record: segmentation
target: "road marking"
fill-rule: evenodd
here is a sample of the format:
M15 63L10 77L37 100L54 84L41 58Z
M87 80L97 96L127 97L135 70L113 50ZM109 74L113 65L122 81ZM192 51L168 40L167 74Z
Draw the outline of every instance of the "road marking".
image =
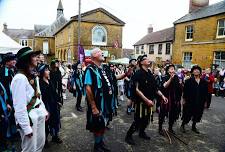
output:
M79 117L74 113L73 112L71 113L72 117L77 118Z

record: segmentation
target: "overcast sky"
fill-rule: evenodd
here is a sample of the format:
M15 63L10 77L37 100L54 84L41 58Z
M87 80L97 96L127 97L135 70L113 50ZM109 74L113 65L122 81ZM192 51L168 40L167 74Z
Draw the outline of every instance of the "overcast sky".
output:
M173 25L173 22L188 13L189 4L189 0L82 0L82 4L81 11L83 12L100 7L102 7L116 16L125 22L126 24L123 31L123 48L133 48L133 44L145 35L147 34L147 29L150 24L152 24L155 31L174 26ZM0 0L0 28L2 28L2 24L6 22L9 28L16 28L33 29L34 24L40 24L49 25L55 20L56 16L56 11L58 4L59 0ZM64 14L67 19L71 18L70 17L78 14L78 0L61 0L64 8ZM222 0L210 0L210 4L213 4Z

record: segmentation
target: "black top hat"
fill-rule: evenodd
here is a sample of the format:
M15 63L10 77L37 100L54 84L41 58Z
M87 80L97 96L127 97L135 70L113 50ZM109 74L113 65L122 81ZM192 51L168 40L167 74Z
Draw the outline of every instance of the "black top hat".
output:
M52 65L50 66L54 65L54 64L59 62L59 60L57 59L53 59L53 61L52 59L50 64Z
M143 55L139 57L139 63L145 60L146 57L147 59L147 55Z
M42 52L40 51L34 51L29 47L23 47L25 48L21 48L18 52L17 55L18 63L20 61L28 58L32 55L38 55Z
M202 73L202 70L200 66L196 65L195 65L191 68L191 72L192 74L194 70L197 69L201 72L199 73Z
M129 62L130 65L132 61L138 61L135 59L130 59Z
M16 56L12 53L6 53L3 57L2 63L4 64L9 61L14 60L16 60Z
M175 70L175 65L173 64L167 64L165 68L167 75L168 73L168 71L170 67L173 67Z

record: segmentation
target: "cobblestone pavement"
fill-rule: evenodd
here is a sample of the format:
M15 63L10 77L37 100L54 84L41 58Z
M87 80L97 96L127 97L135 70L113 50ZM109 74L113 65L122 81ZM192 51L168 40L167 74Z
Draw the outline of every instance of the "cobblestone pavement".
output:
M136 143L136 146L131 146L125 143L124 140L125 135L133 120L133 116L128 116L125 111L126 107L126 103L124 102L118 111L118 116L114 118L111 124L111 129L107 131L105 136L106 142L113 152L180 152L219 152L217 151L225 152L225 99L218 97L213 97L212 105L210 110L205 110L202 122L197 125L202 134L197 135L191 131L191 126L187 126L188 132L185 134L181 133L179 128L180 128L181 121L179 121L174 125L174 129L178 137L188 143L188 145L185 145L177 140L174 140L172 145L169 143L168 139L158 134L158 121L156 112L154 115L154 122L147 127L147 132L151 137L151 141L145 141L139 138L138 134L134 134L134 139ZM86 118L86 112L77 112L75 109L75 99L70 94L68 98L65 102L61 113L62 117L61 121L62 125L60 135L63 140L63 144L60 145L54 144L50 142L50 147L44 150L44 152L88 152L92 151L93 143L93 139L92 134L85 130ZM83 106L85 106L85 102L83 101ZM168 126L163 126L166 128Z

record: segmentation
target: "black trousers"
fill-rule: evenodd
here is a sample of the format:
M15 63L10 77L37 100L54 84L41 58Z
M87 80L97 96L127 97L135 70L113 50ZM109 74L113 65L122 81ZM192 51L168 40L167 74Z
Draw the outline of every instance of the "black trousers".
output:
M169 117L169 126L171 129L173 125L177 118L177 111L179 110L175 109L171 109L170 112L166 111L162 109L160 109L159 118L159 126L160 128L158 129L163 129L161 128L165 120L165 117Z
M144 132L148 125L150 121L150 112L148 115L144 116L141 118L137 117L139 118L135 118L132 124L127 133L128 136L130 136L135 132L139 130L139 132L140 134Z
M81 106L81 102L82 96L82 92L78 90L77 93L77 99L76 108L82 107Z
M207 108L209 108L210 107L212 98L212 94L210 93L208 93L207 96Z

